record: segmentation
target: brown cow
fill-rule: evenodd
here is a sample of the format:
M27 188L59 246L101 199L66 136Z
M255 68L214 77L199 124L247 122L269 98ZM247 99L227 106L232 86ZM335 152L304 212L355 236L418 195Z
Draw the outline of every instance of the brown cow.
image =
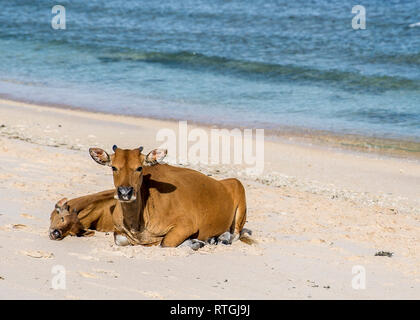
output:
M121 149L114 145L112 155L99 148L89 148L90 155L97 163L112 167L116 196L118 202L113 214L113 219L115 228L114 239L117 245L160 245L164 247L175 247L185 243L196 250L204 245L204 241L208 241L214 237L218 237L221 242L228 243L242 237L245 232L250 234L249 230L243 229L246 219L246 208L245 191L240 181L236 179L227 179L219 181L193 170L158 163L166 156L166 150L158 149L153 150L146 156L141 153L142 147L132 150Z
M114 226L112 218L112 214L117 202L114 198L114 189L105 191L73 199L67 201L66 197L57 202L54 209L51 214L50 221L49 237L53 240L60 240L68 235L77 236L89 236L94 234L94 230L105 232L114 231Z

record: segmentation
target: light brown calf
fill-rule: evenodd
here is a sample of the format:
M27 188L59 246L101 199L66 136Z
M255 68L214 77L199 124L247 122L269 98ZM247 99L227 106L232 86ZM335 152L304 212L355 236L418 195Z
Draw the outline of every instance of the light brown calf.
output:
M240 181L236 179L228 179L219 181L193 170L157 163L166 156L166 150L155 149L146 156L141 153L142 148L131 150L124 150L113 146L114 153L110 156L104 150L92 147L89 151L91 156L97 163L112 167L115 188L115 195L118 201L113 214L113 219L115 228L114 237L116 245L160 245L164 247L176 247L183 243L190 245L193 249L197 249L212 237L222 236L221 241L228 242L241 237L246 219L246 208L245 191Z
M49 237L53 240L60 240L68 235L77 236L89 236L93 234L95 230L105 232L114 231L114 226L112 218L112 214L117 202L114 198L114 189L105 191L69 200L65 198L61 199L56 205L50 216L50 222Z

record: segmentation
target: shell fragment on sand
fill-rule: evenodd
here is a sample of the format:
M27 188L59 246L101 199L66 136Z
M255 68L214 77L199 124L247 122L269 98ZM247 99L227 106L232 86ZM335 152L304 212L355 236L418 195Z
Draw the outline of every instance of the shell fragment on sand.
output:
M34 219L34 217L33 216L28 214L23 213L21 214L20 215L20 216L28 219Z
M83 277L85 278L89 278L96 279L98 278L95 274L84 272L79 271L78 273Z
M22 254L33 258L38 258L49 259L54 257L54 254L39 250L33 251L26 251L24 250L19 252Z
M13 229L24 229L28 228L26 225L22 224L14 224L13 227Z

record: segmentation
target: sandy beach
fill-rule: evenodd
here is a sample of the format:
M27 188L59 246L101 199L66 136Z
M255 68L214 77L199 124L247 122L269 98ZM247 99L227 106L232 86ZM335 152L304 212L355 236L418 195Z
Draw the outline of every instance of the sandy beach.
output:
M132 247L119 247L114 244L112 234L97 233L92 237L68 237L59 242L48 239L49 215L56 201L63 197L71 198L113 188L111 171L94 163L87 152L89 147L96 146L110 151L113 143L124 149L143 145L146 152L158 146L155 133L162 128L177 130L178 122L164 121L56 108L0 99L0 264L0 299L254 299L418 299L420 295L420 165L418 159L357 152L290 138L265 141L264 173L256 176L246 176L242 165L185 165L217 178L238 177L246 188L248 211L247 224L258 244L252 245L236 242L230 246L207 246L197 251L188 248ZM66 289L52 289L53 270L56 265L66 268ZM366 287L357 289L352 286L354 266L361 266L365 270ZM393 252L392 257L374 255L380 251Z

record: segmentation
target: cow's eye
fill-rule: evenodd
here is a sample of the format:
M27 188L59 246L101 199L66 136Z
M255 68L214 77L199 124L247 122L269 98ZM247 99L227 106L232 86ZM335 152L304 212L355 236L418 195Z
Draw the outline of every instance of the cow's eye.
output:
M116 167L112 166L112 169L114 172L118 170Z
M141 172L143 168L142 167L138 167L136 170L136 171Z

